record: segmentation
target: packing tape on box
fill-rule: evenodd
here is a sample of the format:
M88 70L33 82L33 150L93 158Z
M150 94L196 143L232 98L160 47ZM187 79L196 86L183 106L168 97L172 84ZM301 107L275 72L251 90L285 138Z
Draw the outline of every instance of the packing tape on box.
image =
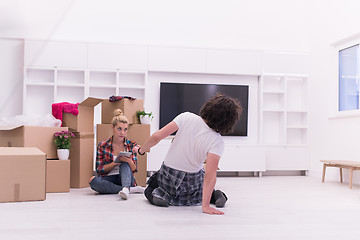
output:
M94 138L94 133L92 132L73 132L73 133L75 136L75 138L80 138L78 137L85 139L90 138Z

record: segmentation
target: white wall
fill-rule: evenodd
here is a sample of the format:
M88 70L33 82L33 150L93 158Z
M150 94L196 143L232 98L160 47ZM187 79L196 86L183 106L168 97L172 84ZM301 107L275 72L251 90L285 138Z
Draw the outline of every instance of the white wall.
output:
M336 108L337 65L334 65L337 56L332 54L334 50L332 44L344 38L354 34L360 32L360 23L358 20L360 3L356 1L328 1L325 8L322 2L318 3L314 1L314 10L312 13L313 19L309 34L310 70L310 141L310 159L311 169L310 174L319 177L320 180L322 168L321 159L355 160L360 161L359 145L360 141L360 117L346 118L329 118L332 113L332 109ZM327 168L326 180L332 180L339 181L339 169L335 168ZM360 184L360 175L355 172L354 179L354 183ZM344 170L345 183L349 178L348 171Z
M7 117L22 114L23 94L23 61L24 55L23 51L24 41L19 39L0 39L0 85L1 83L0 92L0 117Z
M170 0L138 0L134 1L122 0L30 0L2 0L0 4L0 37L10 37L60 40L129 43L130 44L169 45L201 47L213 47L251 49L261 49L295 51L307 51L308 47L307 36L308 17L306 17L310 0L271 0L221 0Z

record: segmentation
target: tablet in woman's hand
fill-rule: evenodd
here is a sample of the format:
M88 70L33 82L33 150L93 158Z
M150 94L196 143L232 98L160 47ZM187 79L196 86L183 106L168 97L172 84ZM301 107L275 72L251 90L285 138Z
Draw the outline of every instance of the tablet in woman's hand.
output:
M126 157L130 157L132 153L133 152L122 152L120 151L118 155L114 161L116 163L117 163L121 162L120 157L122 156Z

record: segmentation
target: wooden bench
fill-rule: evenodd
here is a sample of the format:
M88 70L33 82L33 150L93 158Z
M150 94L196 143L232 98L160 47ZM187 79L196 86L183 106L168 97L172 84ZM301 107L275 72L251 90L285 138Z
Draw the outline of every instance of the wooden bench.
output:
M342 171L343 168L350 169L350 173L349 188L352 189L353 171L356 170L360 170L360 162L354 161L336 160L319 160L324 163L323 168L322 182L324 182L325 178L326 167L339 167L340 169L340 180L341 184L343 182Z

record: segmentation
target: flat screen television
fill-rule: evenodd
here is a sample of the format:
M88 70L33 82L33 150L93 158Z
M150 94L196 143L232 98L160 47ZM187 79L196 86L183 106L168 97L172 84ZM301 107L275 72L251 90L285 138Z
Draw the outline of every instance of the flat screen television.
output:
M236 125L233 132L223 136L247 136L248 132L248 104L249 86L245 85L229 85L207 84L177 83L162 82L160 85L160 128L170 122L179 114L186 111L198 114L203 104L211 97L217 93L221 93L239 100L243 108L243 112L239 121Z

